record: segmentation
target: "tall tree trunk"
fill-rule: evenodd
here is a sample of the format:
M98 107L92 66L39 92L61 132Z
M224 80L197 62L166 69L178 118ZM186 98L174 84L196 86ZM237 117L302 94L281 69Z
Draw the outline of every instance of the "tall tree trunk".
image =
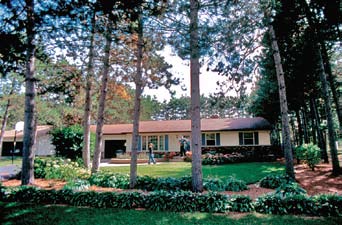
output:
M199 59L200 55L199 42L198 26L198 22L199 0L190 0L190 64L191 86L191 132L192 140L191 144L192 154L192 184L194 192L203 192L203 181L201 155L201 131L200 108L200 93L199 84L200 66Z
M331 103L329 91L327 82L326 73L322 56L322 47L320 43L324 40L321 37L321 31L317 27L318 23L316 18L310 10L308 3L304 0L301 0L300 2L305 11L306 15L310 28L312 32L313 39L315 50L316 48L317 60L319 70L318 72L320 77L324 102L325 109L326 113L328 130L328 134L330 150L332 165L333 169L332 174L335 175L341 174L341 170L339 164L336 145L335 143L336 139L335 138L335 134L333 126L333 119L331 109Z
M314 126L317 131L318 141L318 146L319 146L321 150L321 154L322 158L323 159L325 163L329 163L327 151L326 144L324 138L324 136L320 128L320 120L318 112L314 97L313 99L312 97L310 101L312 109L315 118L315 122Z
M309 143L310 141L309 139L308 128L307 115L306 117L307 113L307 109L305 103L302 111L303 125L304 141L305 143Z
M317 131L316 126L316 118L314 112L313 106L311 102L312 98L310 98L309 101L310 114L311 122L311 132L312 140L313 144L315 144L319 146L321 148L319 141L317 141L318 132L315 131ZM317 136L316 134L317 132Z
M26 63L25 86L25 104L24 127L23 150L22 170L21 183L23 185L34 184L34 151L33 147L35 142L35 132L36 128L35 113L35 97L36 93L35 86L35 53L36 47L34 42L35 36L35 32L34 28L35 24L34 7L34 0L26 0L27 23L26 24L27 46Z
M339 123L339 129L341 133L342 131L342 107L339 101L339 97L337 91L335 76L333 74L331 69L331 65L329 59L326 47L324 41L321 41L321 45L322 49L321 48L322 57L324 65L325 70L327 74L328 79L331 89L333 100L335 104L337 114Z
M137 60L137 64L136 65L137 69L135 79L135 86L136 84L134 103L133 125L132 140L131 158L130 169L130 188L132 189L136 186L137 172L137 156L138 152L139 132L140 109L141 101L141 97L143 89L142 78L142 66L143 48L144 44L143 39L143 24L142 19L140 14L138 21L138 39L136 56Z
M300 115L300 111L299 109L295 111L296 115L296 118L298 126L298 138L299 140L298 145L302 145L303 143L303 129Z
M107 28L105 35L106 42L105 45L105 50L104 65L101 84L101 88L99 102L97 121L96 131L96 135L95 148L93 161L92 168L92 173L95 173L99 171L100 162L101 160L102 140L103 132L102 130L104 122L104 117L105 103L107 92L108 80L110 64L110 52L112 39L111 38L111 25L110 21L108 21Z
M279 94L281 114L282 124L282 134L283 146L286 163L286 173L290 178L295 178L294 168L293 163L293 158L291 142L290 133L289 121L288 112L288 108L286 94L286 89L283 69L282 67L280 54L279 49L274 30L272 25L270 23L269 28L269 32L272 42L273 55L275 64L278 83Z
M94 49L95 26L95 9L93 9L93 13L92 17L91 26L90 43L88 57L89 59L87 67L86 76L86 92L84 110L84 114L83 127L84 131L82 156L85 168L89 168L90 166L90 133L91 117L92 99L91 101L92 91L92 85L93 71Z
M3 139L4 137L7 124L8 121L9 109L11 105L11 96L12 96L14 92L15 86L16 81L13 78L12 82L12 86L9 94L8 97L7 103L5 107L5 111L3 117L1 129L0 138L0 158L1 160L2 153L2 149Z
M333 168L332 174L337 175L341 174L341 170L339 164L336 145L336 141L334 127L333 119L331 109L331 103L326 76L324 69L323 60L322 61L321 51L321 47L318 43L317 46L317 52L319 67L319 73L322 87L322 92L324 101L324 105L326 113L327 120L328 134L330 151Z

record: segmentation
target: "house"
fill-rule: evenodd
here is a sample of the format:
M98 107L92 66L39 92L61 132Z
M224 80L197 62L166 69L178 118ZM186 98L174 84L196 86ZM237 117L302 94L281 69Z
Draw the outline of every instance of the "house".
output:
M35 150L35 155L38 156L43 156L54 155L55 151L54 147L51 143L51 136L50 138L49 132L52 128L52 126L48 126L46 125L44 126L37 126L36 141L35 145L33 147ZM23 132L21 131L16 133L16 136L14 130L5 131L2 147L2 156L12 156L12 152L14 148L14 139L16 139L15 149L16 149L14 152L14 156L22 156L23 144Z
M221 119L201 119L201 125L202 153L212 151L226 153L239 152L243 154L270 154L271 149L270 134L271 126L269 122L263 118L259 117L253 118L243 118L231 119L227 118ZM148 143L152 142L154 145L154 152L162 154L166 152L172 152L179 153L181 148L180 141L185 140L189 143L191 139L191 120L169 120L167 121L140 121L139 134L138 151L142 153L147 151L148 147ZM103 130L102 158L115 158L118 154L130 152L132 147L132 136L133 124L113 124L111 125L104 125ZM92 126L91 130L95 131L96 126Z

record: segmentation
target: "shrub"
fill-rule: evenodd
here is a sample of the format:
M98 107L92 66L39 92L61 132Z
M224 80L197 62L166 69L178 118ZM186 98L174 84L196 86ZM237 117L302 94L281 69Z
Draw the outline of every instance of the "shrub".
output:
M87 180L78 179L74 180L71 180L68 182L67 183L63 188L63 189L75 191L83 191L89 189L90 185L90 182Z
M291 178L288 176L284 175L280 175L270 174L272 175L268 175L260 180L260 187L273 189L277 188L283 184L290 182L291 182Z
M313 196L313 198L316 204L317 210L316 215L323 216L342 216L342 196L334 195L320 195L316 196Z
M136 188L149 191L160 190L168 190L172 191L183 190L191 190L192 188L191 178L190 176L186 176L179 178L173 178L169 177L165 178L159 177L161 178L155 178L147 176L141 176L143 177L138 177L137 180Z
M69 158L74 160L82 157L83 139L83 131L82 127L78 125L68 127L56 128L55 129L51 131L52 141L52 143L55 147L56 152L56 156L61 157ZM91 134L91 145L92 147L90 149L94 149L93 147L94 146L95 138L94 134ZM93 152L91 152L92 156Z
M301 214L314 215L316 211L315 201L311 198L305 195L290 195L283 197L277 194L273 193L257 198L255 205L254 203L256 212L271 214L282 214L280 215L289 214Z
M228 178L225 182L225 188L223 188L227 191L240 191L247 190L248 188L245 182L241 180L239 180L233 177L228 177Z
M239 153L223 154L222 153L216 154L207 153L202 159L202 164L205 165L219 165L233 163L241 162L246 161L246 157L243 155Z
M89 179L90 184L99 186L104 187L120 188L124 189L128 189L129 187L129 176L127 175L117 173L101 172L97 172L99 173L92 174Z
M76 162L74 162L69 159L55 158L51 158L46 161L46 166L44 170L46 175L45 174L45 178L50 179L72 180L74 180L78 178L83 179L88 179L89 177L89 171L84 168L81 166Z
M275 194L281 197L285 197L295 195L306 195L307 192L301 187L300 186L298 183L294 182L290 182L288 183L284 183L276 189Z
M224 191L225 189L225 184L222 180L218 179L203 179L203 187L205 190L212 191Z
M318 146L311 143L309 144L304 144L300 146L295 149L296 155L296 156L299 160L303 160L305 164L306 164L314 171L315 166L320 163L321 157L321 151L319 147Z

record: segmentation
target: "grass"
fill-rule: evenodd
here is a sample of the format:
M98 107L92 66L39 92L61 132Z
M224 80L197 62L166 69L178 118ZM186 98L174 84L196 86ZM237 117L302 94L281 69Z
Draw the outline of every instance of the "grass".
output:
M10 157L1 157L0 162L0 166L4 166L11 165L12 163L12 158ZM14 157L14 159L13 164L16 165L21 166L22 162L22 157Z
M175 225L196 224L200 225L203 224L220 224L243 225L248 224L252 225L263 224L272 224L283 225L287 224L296 225L319 225L323 224L327 225L342 224L342 218L317 218L309 217L287 216L267 215L255 213L243 214L228 214L192 213L156 212L152 211L138 210L107 209L85 208L80 208L68 206L41 206L19 203L6 203L0 202L0 212L1 224L6 225L27 224L34 225L57 224L69 225L96 224L131 225L135 224L144 225L166 225L171 224Z
M229 176L233 176L239 179L244 180L248 184L257 182L262 178L269 174L274 173L282 173L284 170L284 165L280 163L274 162L254 162L252 163L243 163L233 164L214 166L209 166L207 165L202 167L203 175L204 178L211 177L223 179ZM191 175L191 163L181 162L170 162L170 163L151 165L138 165L138 175L141 176L147 175L155 177L180 177L188 175ZM129 166L117 166L113 167L103 167L102 170L114 172L118 173L122 173L129 174Z

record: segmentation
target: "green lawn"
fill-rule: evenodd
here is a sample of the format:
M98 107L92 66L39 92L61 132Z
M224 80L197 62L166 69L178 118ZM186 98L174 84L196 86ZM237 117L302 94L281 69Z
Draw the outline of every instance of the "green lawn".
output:
M214 177L223 179L228 176L233 176L239 179L243 180L248 183L254 183L258 181L265 176L271 173L282 173L284 170L284 165L276 162L255 162L253 163L244 163L232 164L216 166L203 166L202 169L203 173L203 177ZM157 177L180 177L188 175L191 175L191 163L179 162L170 162L170 163L151 165L138 165L138 175L140 176L147 175ZM129 174L129 166L116 166L114 167L103 167L100 169L113 172Z
M184 213L162 212L157 212L141 210L98 209L94 208L81 208L66 206L37 206L28 204L12 203L4 203L0 202L0 216L2 225L28 224L33 225L57 224L70 225L92 224L119 225L121 224L126 225L134 224L145 225L166 225L170 224L174 225L191 224L218 224L244 225L247 224L265 224L269 225L272 224L283 225L287 224L296 225L319 225L323 224L327 225L342 224L342 218L315 218L309 217L287 216L266 215L257 213L241 214L223 214L197 213Z
M0 162L0 166L2 166L11 165L12 163L12 158L10 157L1 157ZM13 164L21 166L22 162L22 157L14 157L14 159Z

